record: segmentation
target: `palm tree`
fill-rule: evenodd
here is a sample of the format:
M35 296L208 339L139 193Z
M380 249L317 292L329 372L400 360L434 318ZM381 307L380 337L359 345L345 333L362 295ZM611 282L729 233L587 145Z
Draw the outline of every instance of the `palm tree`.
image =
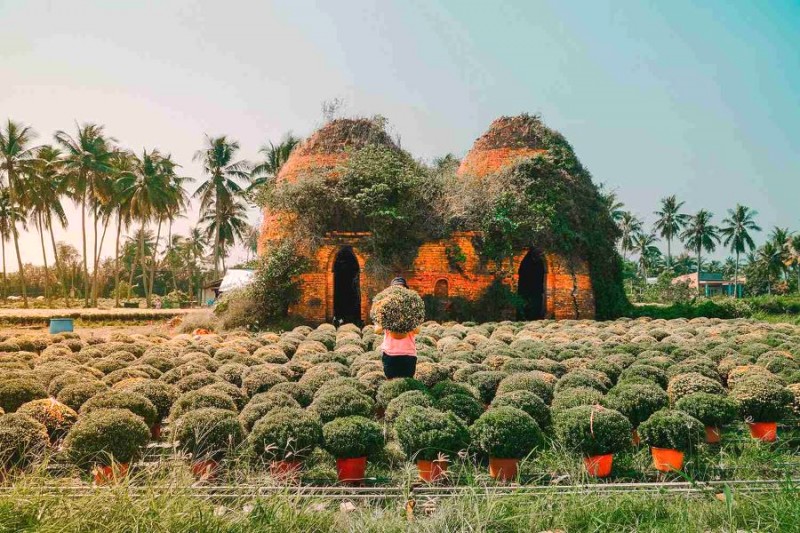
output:
M49 284L49 275L44 235L46 231L50 231L52 241L52 223L54 216L63 228L67 224L66 215L60 199L64 191L59 168L61 163L60 157L61 151L47 144L37 149L34 170L30 177L28 184L29 195L30 219L39 232L44 266L44 292L46 298L50 299ZM61 266L56 264L58 272Z
M797 289L798 293L800 293L800 234L794 234L789 236L786 244L787 256L787 264L795 269L798 278Z
M698 280L701 273L702 267L701 251L712 252L716 249L716 244L720 243L719 231L717 227L711 224L712 213L704 209L700 209L695 215L691 217L685 229L681 234L681 238L685 241L687 247L696 252L698 271Z
M195 279L196 276L194 270L195 267L202 265L204 259L207 242L204 231L198 225L190 229L189 234L183 243L182 251L186 256L187 262L190 266L190 279ZM202 287L202 276L197 276L197 301L200 303ZM202 273L202 267L199 272Z
M680 235L681 230L685 227L689 220L689 215L680 212L681 207L686 203L677 201L676 196L672 195L662 199L660 210L655 212L658 217L654 226L656 231L660 232L660 236L666 240L667 246L667 261L670 265L672 261L671 248L672 239Z
M247 193L251 193L256 189L274 180L294 149L302 140L296 137L294 137L290 131L277 146L270 141L268 145L264 145L259 149L259 153L263 155L263 161L253 167L250 178L252 180L247 189Z
M734 297L738 297L738 292L739 280L738 276L740 255L755 248L755 244L750 234L751 231L761 231L761 229L753 220L758 213L748 207L739 204L732 210L728 210L728 216L723 221L723 225L720 229L720 233L724 236L723 244L729 247L731 251L735 253L736 266L734 274L734 280L735 286L734 293Z
M757 259L764 269L767 279L767 284L768 294L771 294L771 281L773 275L779 275L783 268L782 249L777 246L773 241L768 241L757 251Z
M730 279L735 277L737 269L737 264L734 258L729 256L725 260L722 267L722 272L724 277Z
M788 228L782 228L774 226L768 237L769 239L780 252L781 258L784 263L786 262L788 256L787 251L787 241L789 240L790 234ZM788 271L785 264L781 267L779 275L783 275L784 277L788 277Z
M652 262L654 258L660 256L661 252L655 244L658 240L655 233L651 233L637 232L632 239L632 251L639 254L639 265L643 278L647 279L647 271L648 265Z
M206 236L210 238L219 235L221 249L223 253L223 269L225 252L238 241L240 242L246 240L249 227L247 220L247 207L243 202L235 201L226 205L222 210L221 225L217 227L217 219L214 212L210 212L200 218L200 222L206 229Z
M64 150L63 169L72 198L81 206L81 224L83 251L84 297L85 305L89 306L89 282L86 228L86 208L92 209L94 221L94 237L95 259L98 254L97 241L98 227L98 213L104 201L113 193L109 176L113 174L113 165L116 154L111 145L114 140L105 136L103 127L96 124L87 123L83 125L76 125L77 133L74 138L65 132L60 130L55 133L55 141Z
M28 197L25 182L33 170L35 150L31 143L35 137L35 133L30 127L14 122L9 119L6 124L5 131L0 130L0 171L5 176L9 197L14 214L18 214L18 210L24 210ZM17 225L25 227L26 219L16 216L9 221L18 262L20 280L24 307L28 307L27 293L25 277L19 246L19 233Z
M643 222L630 212L627 211L622 213L619 223L619 227L621 234L620 248L623 253L623 260L626 260L627 252L632 251L633 242L632 241L633 235L641 231Z
M234 161L240 145L235 141L229 141L226 136L214 138L206 136L206 148L196 152L193 160L203 162L203 173L209 178L194 192L194 197L200 198L200 204L201 216L207 216L212 213L215 219L214 226L215 230L213 247L214 269L215 276L219 277L219 266L222 247L221 230L223 226L223 211L235 202L235 198L243 194L242 189L238 182L249 182L249 171L250 165L245 161Z
M2 250L3 299L7 297L8 284L7 275L5 246L6 240L11 239L13 222L17 220L22 216L18 211L17 207L12 201L8 189L4 187L0 187L0 246Z
M130 152L120 151L116 155L114 165L115 171L113 201L111 207L117 218L117 227L115 243L115 257L114 264L115 278L114 282L115 306L120 307L120 240L123 227L127 230L131 227L133 220L130 207L130 190L125 187L125 178L133 178L136 165L136 155Z

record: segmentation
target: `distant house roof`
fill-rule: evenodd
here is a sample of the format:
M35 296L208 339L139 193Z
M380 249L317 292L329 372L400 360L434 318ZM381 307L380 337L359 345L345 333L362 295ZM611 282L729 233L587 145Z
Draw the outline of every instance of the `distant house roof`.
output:
M243 269L229 269L226 273L221 282L219 289L220 292L224 292L243 287L251 283L254 275L255 270Z
M726 279L721 273L702 272L700 273L694 272L673 278L672 283L688 282L690 287L698 288L698 286L711 285L729 285L734 284L734 281ZM743 283L743 276L740 276L739 283Z

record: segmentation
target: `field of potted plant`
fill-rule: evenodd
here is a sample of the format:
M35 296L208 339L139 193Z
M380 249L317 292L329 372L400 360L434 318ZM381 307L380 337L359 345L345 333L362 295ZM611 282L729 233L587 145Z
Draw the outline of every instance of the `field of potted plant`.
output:
M565 478L591 483L669 479L778 478L800 471L798 416L800 412L800 327L749 321L624 319L610 322L578 321L505 322L481 324L425 323L416 339L419 352L417 377L386 381L377 349L381 340L370 326L302 326L280 333L225 332L204 335L112 334L106 338L73 334L0 336L0 468L6 483L13 483L44 464L50 477L79 476L87 483L109 484L154 464L180 464L207 484L246 479L315 485L425 483L457 485L476 482L537 484Z

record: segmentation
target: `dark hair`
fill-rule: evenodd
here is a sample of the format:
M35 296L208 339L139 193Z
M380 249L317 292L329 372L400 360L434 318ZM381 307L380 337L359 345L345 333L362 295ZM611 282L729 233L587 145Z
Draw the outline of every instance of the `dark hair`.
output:
M401 286L405 288L409 288L406 280L402 277L396 277L391 281L390 286Z

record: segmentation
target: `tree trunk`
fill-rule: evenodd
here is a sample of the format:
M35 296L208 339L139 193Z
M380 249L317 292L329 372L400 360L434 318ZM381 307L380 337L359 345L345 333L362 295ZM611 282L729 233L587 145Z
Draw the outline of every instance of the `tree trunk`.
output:
M115 307L120 307L119 286L120 279L119 262L119 250L120 238L122 222L121 215L118 215L118 224L116 236L115 247Z
M99 279L99 264L100 254L97 254L95 258L94 265L94 272L93 295L93 300L95 307L98 305ZM105 237L107 232L110 214L105 220L102 234L100 240L99 250L102 251L103 246Z
M3 286L3 298L5 299L7 296L7 274L6 265L5 242L6 238L0 235L0 245L2 248L2 264Z
M21 289L23 300L23 304L24 308L28 308L28 304L26 284L24 269L21 257L18 240L18 233L15 225L12 229L13 238L18 261L19 273L20 280L21 284Z
M92 296L92 306L97 307L96 293L97 291L98 267L98 256L99 252L98 247L98 217L97 202L96 200L93 209L93 227L94 231L93 254L93 268L91 284Z
M221 217L221 208L219 196L217 194L217 201L215 205L215 221L216 225L215 230L214 253L214 267L215 279L219 279L219 268L220 246Z
M149 288L149 292L152 296L154 284L154 280L156 273L157 263L158 249L158 245L160 237L160 233L162 226L162 221L163 220L159 219L157 230L156 239L154 244L151 273Z
M37 214L41 245L43 257L44 273L44 294L47 302L50 302L49 283L49 276L48 265L46 255L46 250L44 236L44 227L42 217L40 212Z
M738 276L739 268L740 254L737 250L736 257L735 273L734 280L734 298L738 298L739 294L738 293Z
M151 296L148 291L147 274L144 240L145 233L144 230L144 221L140 232L139 244L140 250L140 258L142 270L142 284L145 294L146 301L146 305L149 309L151 306Z
M667 264L668 268L672 268L671 247L671 238L667 238L667 256L668 256L667 260Z
M697 274L698 294L700 294L700 289L701 267L701 248L697 248Z
M132 289L136 265L139 258L139 248L137 245L134 249L134 255L133 259L131 263L131 268L129 276L129 282L128 284L129 290Z
M48 225L54 256L54 260L59 278L62 284L65 301L67 307L70 307L71 300L70 302L69 290L67 286L67 278L61 264L55 239L52 221L48 214Z
M84 192L82 199L81 212L82 243L83 249L83 263L84 285L84 306L89 308L88 273L88 258L86 236L86 210L87 192Z

